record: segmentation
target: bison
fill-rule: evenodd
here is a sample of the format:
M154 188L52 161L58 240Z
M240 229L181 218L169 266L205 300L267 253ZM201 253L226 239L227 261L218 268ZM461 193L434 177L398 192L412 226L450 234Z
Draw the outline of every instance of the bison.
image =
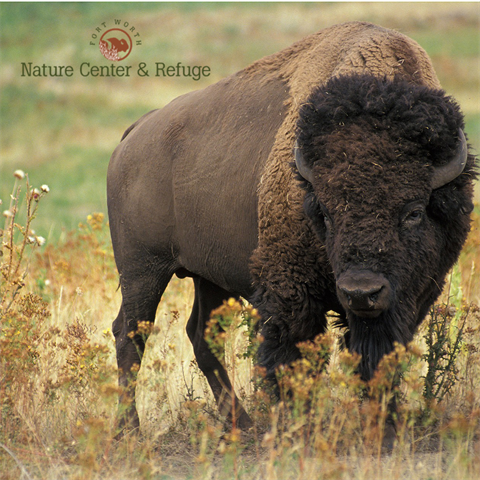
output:
M325 29L206 88L179 97L161 109L150 112L128 128L112 156L108 172L108 208L115 259L120 276L122 304L113 326L121 385L130 404L122 425L139 426L134 396L132 365L140 364L145 345L143 336L136 334L138 321L153 322L161 296L173 275L193 278L195 293L193 309L186 328L200 369L208 380L221 413L231 417L234 410L237 426L248 427L252 422L236 398L224 366L209 349L203 334L211 312L229 297L245 297L258 309L263 340L257 358L274 383L276 369L299 358L298 342L310 340L327 329L326 313L331 310L339 314L338 324L345 329L345 346L361 355L360 374L364 380L370 379L380 359L394 348L394 343L407 344L443 288L445 276L456 260L469 231L475 170L475 156L469 154L462 113L454 100L443 92L428 56L418 44L402 34L368 23L352 22Z

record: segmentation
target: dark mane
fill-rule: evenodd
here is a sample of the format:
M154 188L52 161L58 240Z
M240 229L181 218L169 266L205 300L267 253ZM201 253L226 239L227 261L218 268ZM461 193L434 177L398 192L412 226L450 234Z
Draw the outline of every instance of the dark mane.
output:
M297 139L307 162L313 163L325 159L325 147L330 134L355 124L374 132L386 131L393 141L411 142L413 148L434 166L448 162L456 149L458 128L464 129L464 120L458 104L442 90L434 89L426 86L412 84L399 77L392 79L374 77L370 75L346 75L330 79L326 84L316 88L301 108L297 128Z

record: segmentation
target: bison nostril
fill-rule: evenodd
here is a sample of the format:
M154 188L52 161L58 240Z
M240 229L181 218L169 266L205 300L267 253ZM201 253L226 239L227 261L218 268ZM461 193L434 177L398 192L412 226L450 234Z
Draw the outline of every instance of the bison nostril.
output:
M383 285L379 290L369 295L369 299L373 304L377 303L378 300L382 291L384 290L384 289Z

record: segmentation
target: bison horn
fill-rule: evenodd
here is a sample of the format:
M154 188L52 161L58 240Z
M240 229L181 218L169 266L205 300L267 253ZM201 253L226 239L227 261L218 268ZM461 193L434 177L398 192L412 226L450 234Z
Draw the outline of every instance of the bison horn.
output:
M436 189L441 187L452 181L462 173L466 164L468 152L467 142L463 131L459 128L459 143L453 159L447 164L440 167L436 167L432 180L432 189Z
M294 146L295 156L295 163L299 173L302 177L310 183L313 183L313 176L311 168L307 165L302 154L297 142L295 142L295 148Z

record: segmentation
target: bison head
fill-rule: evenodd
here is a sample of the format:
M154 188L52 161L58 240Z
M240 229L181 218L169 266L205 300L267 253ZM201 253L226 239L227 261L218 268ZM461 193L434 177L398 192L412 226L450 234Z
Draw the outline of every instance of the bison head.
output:
M300 110L295 151L295 162L306 192L304 207L313 229L325 246L335 280L337 297L344 310L345 318L342 323L349 331L347 342L350 349L362 355L361 372L364 379L370 378L380 358L391 350L395 341L404 344L410 341L417 326L441 291L445 276L456 260L469 230L474 169L474 156L468 155L462 115L457 104L442 91L408 83L401 79L381 79L369 76L346 76L332 79L314 92Z

